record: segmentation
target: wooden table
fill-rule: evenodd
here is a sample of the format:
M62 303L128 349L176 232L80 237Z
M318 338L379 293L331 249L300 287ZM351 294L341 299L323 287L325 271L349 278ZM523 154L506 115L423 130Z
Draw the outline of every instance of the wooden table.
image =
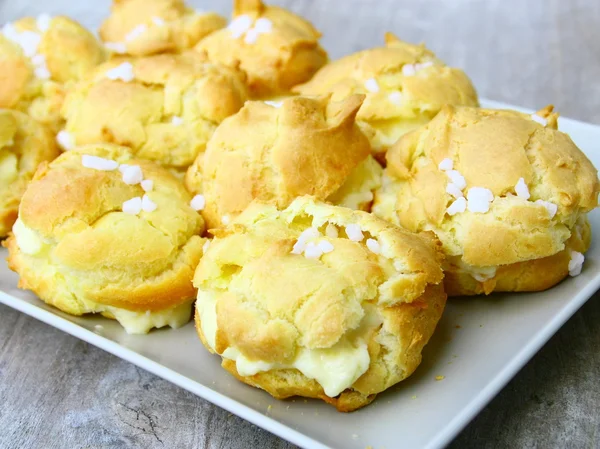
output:
M123 448L127 447L162 448L292 448L292 445L171 384L109 354L6 307L0 305L0 448ZM473 80L481 96L534 108L554 103L563 115L600 124L600 2L596 0L492 0L422 0L281 0L272 2L287 6L311 19L324 34L323 42L333 58L381 43L383 32L389 29L408 41L425 41L446 63L464 68ZM600 448L600 296L596 294L462 433L450 447L463 448ZM67 12L87 25L95 28L108 9L108 0L75 2L64 0L51 2L6 0L0 3L0 21L4 22L28 14ZM194 6L228 12L230 5L226 0L195 2Z

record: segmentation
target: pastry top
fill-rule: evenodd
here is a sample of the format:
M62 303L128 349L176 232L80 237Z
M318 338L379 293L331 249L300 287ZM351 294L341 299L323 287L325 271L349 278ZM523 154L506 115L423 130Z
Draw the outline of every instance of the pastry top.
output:
M50 163L40 165L21 202L18 221L14 228L16 243L21 253L38 260L38 268L58 271L64 277L75 297L132 310L156 310L188 298L191 292L190 278L180 278L183 253L196 254L196 261L200 257L202 245L200 236L204 229L203 219L190 205L191 197L176 178L165 169L149 161L133 158L126 148L114 145L90 145L66 152ZM187 292L182 298L177 297L182 291ZM171 286L160 293L163 285Z
M549 256L562 250L579 216L596 207L600 188L596 169L566 134L557 130L557 115L550 106L532 115L512 111L446 106L429 124L401 138L387 154L387 175L389 179L377 196L374 212L397 222L413 231L434 230L443 242L446 253L452 256L461 256L465 263L475 266L497 266Z
M370 139L375 151L383 151L397 140L402 134L427 122L446 104L478 106L478 101L476 92L470 80L462 70L448 67L423 45L414 45L402 41L390 33L385 33L385 46L361 51L331 62L320 69L310 81L294 88L293 91L302 95L317 95L329 92L338 100L357 93L367 95L357 117L363 130Z
M250 101L235 115L225 120L217 129L208 144L205 154L200 156L188 171L186 182L188 189L194 192L203 191L206 201L206 207L203 212L209 228L219 227L243 211L254 198L273 203L283 209L299 196L313 195L320 199L326 198L340 188L350 174L369 154L370 150L367 140L355 124L355 115L362 102L362 96L352 96L342 102L333 102L326 96L317 98L292 97L272 105L261 101Z
M204 148L207 141L216 127L222 120L238 111L247 99L243 73L235 69L207 62L204 55L191 51L180 54L164 54L129 60L113 59L98 67L90 77L80 83L68 94L62 111L66 121L65 130L72 145L79 145L101 142L114 143L129 146L138 157L154 160L164 165L182 169L187 168Z
M215 232L215 238L195 271L194 284L199 290L197 303L203 340L208 348L228 358L236 358L239 374L249 375L243 371L266 371L272 368L296 368L309 377L316 377L329 397L333 397L350 386L371 367L371 371L361 378L363 388L368 390L367 383L378 384L375 393L398 381L404 367L393 355L400 345L406 353L416 341L383 337L398 325L410 330L417 323L399 322L401 305L407 304L426 309L434 299L424 293L430 285L440 283L443 277L439 242L432 233L413 234L367 213L321 203L310 197L299 197L285 210L279 212L275 206L254 202L228 227ZM344 365L345 384L325 373L318 374L319 363L324 363L330 357L337 357L340 364L330 366L332 372ZM392 345L378 356L366 350L371 338ZM323 354L314 371L300 362ZM385 372L378 368L378 362L387 364ZM388 359L375 361L382 354L388 354Z
M28 183L31 179L40 163L53 160L59 153L52 134L44 125L40 124L25 114L14 110L0 109L0 237L6 236L16 219L20 199Z
M111 9L111 14L101 25L99 33L107 48L117 54L127 54L137 56L145 56L158 53L171 52L180 52L193 47L203 38L213 32L226 26L227 22L225 18L215 13L198 11L186 6L183 0L114 0Z
M29 113L35 120L52 125L54 129L60 120L59 113L64 94L64 84L79 80L88 74L93 68L104 60L106 54L100 44L90 32L76 22L64 16L51 17L46 15L41 15L37 19L29 17L4 25L0 38L0 71L2 78L0 85L0 107L18 109Z
M293 86L306 81L322 66L327 62L327 55L318 42L320 34L309 22L285 9L278 7L265 5L259 0L234 0L233 22L225 29L219 30L201 41L196 48L207 52L210 59L228 65L239 63L241 67L248 75L248 84L252 98L265 98L288 93Z

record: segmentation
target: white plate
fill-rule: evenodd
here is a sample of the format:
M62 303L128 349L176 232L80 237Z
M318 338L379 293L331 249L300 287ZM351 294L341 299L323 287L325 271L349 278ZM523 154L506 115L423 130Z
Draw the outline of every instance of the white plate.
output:
M591 216L594 240L586 258L583 272L579 277L568 279L549 291L535 294L501 294L488 297L451 300L434 336L425 351L422 364L411 378L381 395L370 406L350 414L337 413L334 408L318 401L298 399L278 402L264 392L240 383L219 367L219 357L210 355L199 341L191 323L179 330L158 330L146 336L128 336L116 322L97 317L76 318L64 314L44 304L32 294L17 289L17 276L8 270L4 261L0 265L0 302L19 310L133 363L196 394L265 429L300 446L315 448L331 447L348 449L381 448L440 448L447 444L493 397L583 303L600 287L600 214L597 210ZM600 141L600 127L561 118L560 129L568 133L596 166L600 168L600 153L596 151ZM485 106L508 107L502 104L486 101ZM444 380L436 381L436 376L444 376Z

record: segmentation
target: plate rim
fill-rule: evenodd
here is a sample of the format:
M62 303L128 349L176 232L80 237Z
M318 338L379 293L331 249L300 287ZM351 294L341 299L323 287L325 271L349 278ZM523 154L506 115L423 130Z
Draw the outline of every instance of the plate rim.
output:
M176 385L238 416L267 431L303 448L330 449L331 447L324 444L222 393L217 392L202 384L107 338L97 334L57 314L8 293L0 289L0 303L36 319L108 352ZM480 392L449 421L435 435L422 449L440 449L449 444L514 377L532 358L541 348L600 288L600 276L597 276L580 289L574 297L539 330L487 384ZM517 110L528 113L535 112L531 109L491 100L481 98L482 107ZM560 116L562 120L600 133L600 125Z

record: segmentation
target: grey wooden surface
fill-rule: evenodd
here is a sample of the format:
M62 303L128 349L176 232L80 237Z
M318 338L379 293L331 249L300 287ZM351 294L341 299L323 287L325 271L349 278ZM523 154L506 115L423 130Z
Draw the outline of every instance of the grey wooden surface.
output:
M292 445L132 365L9 308L0 305L0 448L235 448L294 448ZM390 30L407 40L424 41L448 63L467 69L481 96L534 108L552 102L563 115L600 124L600 0L451 0L281 0L272 2L287 6L311 19L324 33L324 44L333 57L381 43L383 31ZM600 294L596 294L553 338L452 444L451 448L600 448ZM108 8L108 1L30 1L0 0L0 23L27 14L68 12L89 26L95 27ZM190 2L201 8L227 12L231 6L224 0Z

